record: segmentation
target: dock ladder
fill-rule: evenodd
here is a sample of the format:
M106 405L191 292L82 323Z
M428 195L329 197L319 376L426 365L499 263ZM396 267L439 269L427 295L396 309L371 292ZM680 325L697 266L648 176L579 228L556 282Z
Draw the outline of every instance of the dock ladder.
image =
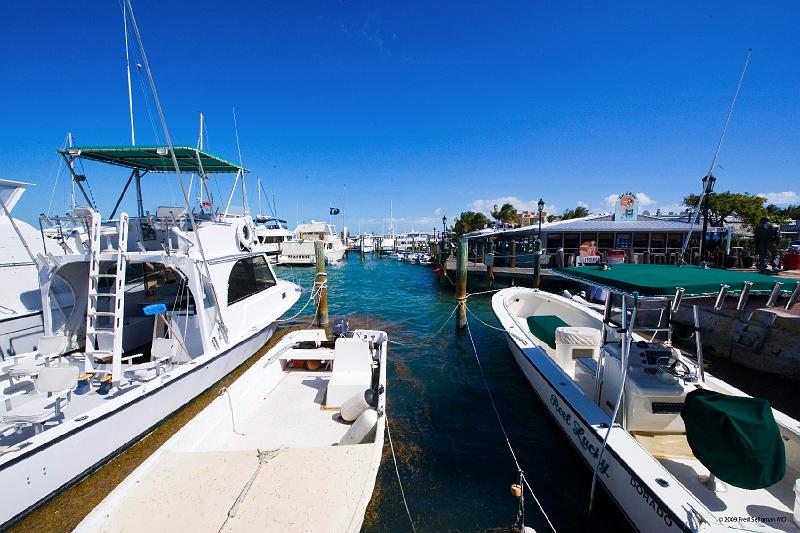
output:
M118 386L122 380L123 323L126 259L128 228L128 214L121 213L116 227L101 225L101 215L93 210L87 208L90 241L89 252L89 277L86 322L85 353L85 373L101 373L94 367L95 361L107 363L110 359L112 365L111 372L113 385ZM103 237L108 241L107 247L103 248ZM113 247L115 235L117 247Z

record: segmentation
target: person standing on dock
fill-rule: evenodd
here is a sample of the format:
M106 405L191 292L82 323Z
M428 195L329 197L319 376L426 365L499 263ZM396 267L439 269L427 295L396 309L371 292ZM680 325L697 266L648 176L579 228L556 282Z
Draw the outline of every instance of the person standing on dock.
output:
M774 273L780 272L776 261L778 254L777 245L775 237L775 229L767 217L762 217L758 225L755 230L754 235L756 250L759 257L758 264L758 269L760 273L767 274L767 263L771 266Z

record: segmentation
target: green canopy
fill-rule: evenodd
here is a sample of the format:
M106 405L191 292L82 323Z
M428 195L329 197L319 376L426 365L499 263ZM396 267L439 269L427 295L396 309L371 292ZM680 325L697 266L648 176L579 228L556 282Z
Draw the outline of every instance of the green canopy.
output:
M783 478L786 470L785 447L779 429L774 419L769 402L765 399L731 396L704 389L697 389L687 395L681 414L685 424L687 440L695 456L718 478L737 487L753 490L771 486Z
M751 293L769 293L778 281L782 281L781 291L792 291L798 281L758 273L710 268L705 269L693 266L655 265L647 265L622 263L611 265L604 271L597 265L551 269L553 272L567 278L605 287L615 292L631 294L635 292L644 297L673 297L677 288L684 288L684 297L712 295L718 293L722 284L730 285L729 294L740 293L745 281L752 282Z
M167 146L75 146L58 151L69 156L152 172L164 172L175 173L175 167ZM245 172L250 172L236 164L193 147L181 146L173 146L174 151L181 172L200 172L200 164L204 173L235 173L241 170Z

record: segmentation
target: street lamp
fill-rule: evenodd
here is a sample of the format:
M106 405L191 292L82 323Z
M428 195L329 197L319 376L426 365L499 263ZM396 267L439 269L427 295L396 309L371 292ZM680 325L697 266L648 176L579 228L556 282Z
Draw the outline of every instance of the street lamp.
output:
M445 216L442 217L443 229L443 234L446 235L446 227L447 217Z
M542 216L545 203L541 197L537 204L538 206L539 221L538 234L539 238L541 238L541 232Z
M702 266L704 262L703 258L706 246L705 244L708 227L708 216L710 200L710 194L712 193L716 179L710 172L709 174L702 179L704 192L703 203L703 222L699 250L699 261Z

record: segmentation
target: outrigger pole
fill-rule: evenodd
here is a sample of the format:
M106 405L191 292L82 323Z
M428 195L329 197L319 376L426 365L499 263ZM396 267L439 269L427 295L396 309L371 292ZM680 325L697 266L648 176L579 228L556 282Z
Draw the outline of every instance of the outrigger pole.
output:
M732 116L735 105L742 86L752 52L752 48L749 48L747 53L745 61L737 86L737 88L728 111L721 135L713 155L709 169L703 181L704 187L703 191L697 205L691 214L690 227L685 238L681 253L681 262L684 262L684 258L697 216L698 210L702 204L703 212L703 223L699 251L699 259L701 262L705 246L705 239L708 223L708 214L710 199L710 194L716 179L713 175L713 171L716 165L719 153Z

